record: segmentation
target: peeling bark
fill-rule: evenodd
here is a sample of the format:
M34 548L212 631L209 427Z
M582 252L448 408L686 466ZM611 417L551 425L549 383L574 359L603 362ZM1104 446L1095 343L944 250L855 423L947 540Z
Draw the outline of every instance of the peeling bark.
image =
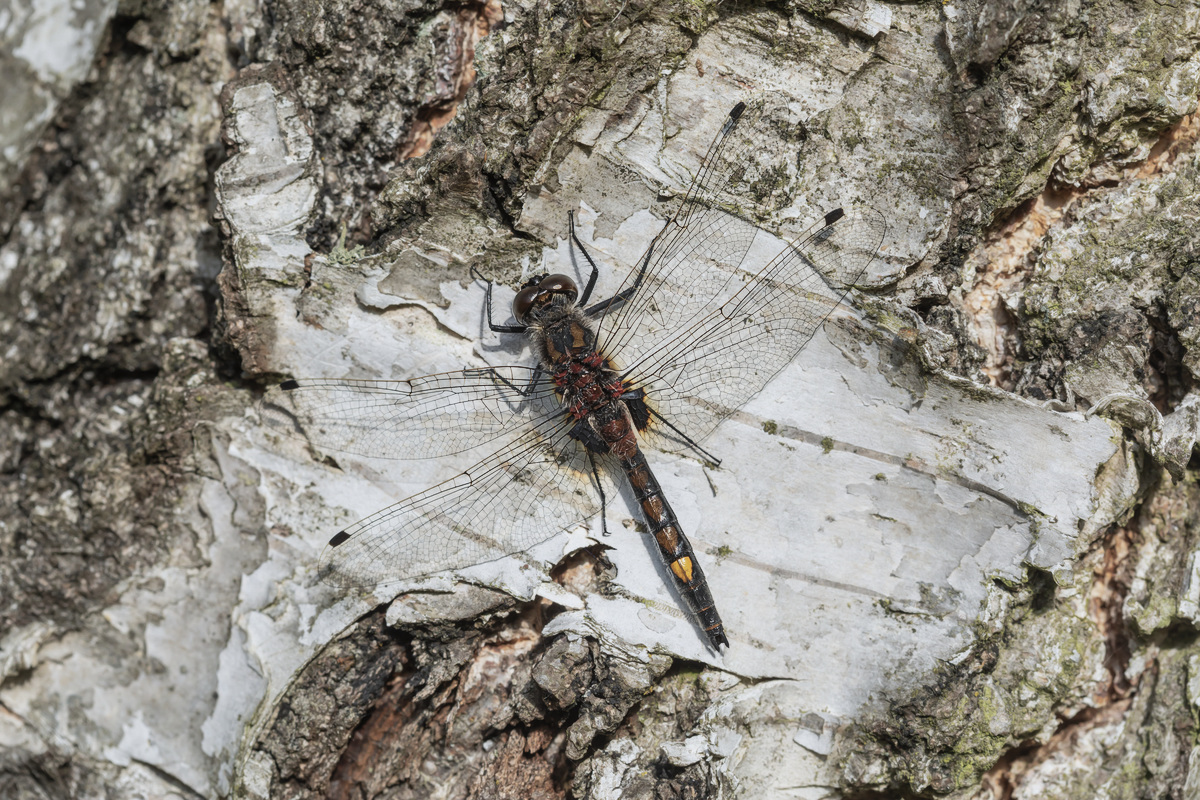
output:
M393 5L273 0L238 3L16 5L6 20L0 146L0 792L2 797L733 797L1164 798L1200 793L1200 509L1195 448L1200 432L1200 10L1195 3L885 3L867 0L762 4L408 1ZM728 107L755 93L767 97L761 196L734 198L740 214L785 240L835 204L869 201L889 216L886 254L855 298L861 317L830 322L799 359L709 439L723 465L656 456L655 468L697 541L735 645L720 659L704 647L639 541L634 513L612 508L609 538L578 531L514 558L374 593L336 591L315 579L321 543L349 523L470 463L376 465L279 439L261 424L255 398L278 376L400 378L519 358L480 323L481 288L471 270L511 287L522 273L576 269L564 247L567 212L604 266L602 281L618 281L671 212Z

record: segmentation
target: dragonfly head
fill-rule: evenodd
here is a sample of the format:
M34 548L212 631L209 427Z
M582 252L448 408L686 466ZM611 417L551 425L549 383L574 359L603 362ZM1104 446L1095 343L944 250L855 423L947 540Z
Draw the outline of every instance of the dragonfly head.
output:
M534 277L527 281L516 295L513 302L513 315L522 324L529 324L538 320L549 310L573 306L578 297L578 289L576 283L568 276L560 274L553 274Z

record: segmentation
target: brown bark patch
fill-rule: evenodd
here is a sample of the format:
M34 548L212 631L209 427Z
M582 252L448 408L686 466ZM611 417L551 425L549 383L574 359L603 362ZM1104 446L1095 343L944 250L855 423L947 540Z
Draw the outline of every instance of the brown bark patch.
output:
M400 146L398 157L404 159L419 157L429 150L438 131L454 118L458 104L475 81L474 55L477 42L503 22L504 13L499 0L484 0L466 5L441 23L444 28L444 36L438 46L435 61L436 76L434 94L423 102L417 110L406 137Z
M1133 690L1133 685L1126 674L1131 654L1129 635L1124 616L1124 607L1137 561L1135 551L1138 534L1128 527L1117 527L1105 538L1103 559L1096 569L1088 603L1088 611L1105 640L1106 652L1104 664L1109 676L1108 686L1094 694L1094 701L1100 706L1127 698Z
M1017 293L1029 279L1037 260L1037 249L1050 229L1060 224L1073 205L1085 192L1081 190L1060 191L1048 188L1042 194L1025 203L988 237L982 248L974 255L976 280L963 299L963 306L973 331L975 342L987 355L982 370L992 385L1011 389L1011 371L1018 344L1016 319L1006 299Z

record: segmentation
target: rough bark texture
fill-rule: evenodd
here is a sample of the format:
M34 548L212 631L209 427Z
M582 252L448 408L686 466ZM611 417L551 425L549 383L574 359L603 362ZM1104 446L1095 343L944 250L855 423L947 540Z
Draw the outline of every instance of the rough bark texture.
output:
M1200 5L1194 2L650 2L192 2L13 4L0 61L0 797L694 798L725 797L1184 798L1200 794L1200 497L1195 444L1200 428ZM669 636L686 635L596 547L503 573L421 586L399 598L338 594L313 578L319 543L347 522L433 480L414 472L395 480L264 437L254 405L265 383L282 374L391 378L455 369L484 352L470 269L511 285L560 247L569 210L601 252L637 255L685 182L725 108L755 92L776 98L772 132L782 177L772 198L746 198L746 214L785 237L836 201L867 200L889 216L888 261L858 300L867 320L830 329L812 368L816 412L796 418L778 397L738 416L723 472L689 462L667 468L709 508L727 503L757 528L705 552L734 591L717 600L746 619L724 663ZM796 496L829 551L792 531L800 518L777 492ZM808 458L840 483L833 492L799 479ZM780 639L752 638L754 620L779 618ZM854 579L891 559L884 585Z

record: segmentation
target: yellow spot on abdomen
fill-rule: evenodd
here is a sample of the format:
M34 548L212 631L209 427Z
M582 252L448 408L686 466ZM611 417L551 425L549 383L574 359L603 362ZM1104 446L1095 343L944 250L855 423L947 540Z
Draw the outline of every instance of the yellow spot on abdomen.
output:
M688 557L684 557L674 561L670 564L670 568L674 575L681 581L689 584L692 582L693 570L692 560Z

